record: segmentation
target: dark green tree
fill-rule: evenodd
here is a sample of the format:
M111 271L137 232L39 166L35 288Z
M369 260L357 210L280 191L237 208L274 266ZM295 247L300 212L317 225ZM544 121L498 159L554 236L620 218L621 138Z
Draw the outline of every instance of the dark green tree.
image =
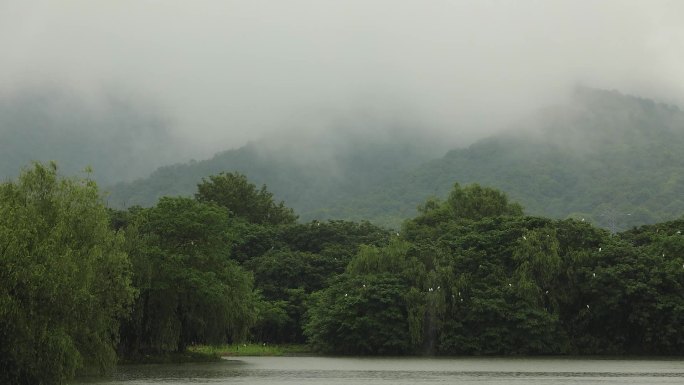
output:
M265 185L259 189L247 179L245 175L238 173L222 173L203 180L197 187L199 191L194 195L200 202L213 202L227 209L237 217L243 218L252 223L271 225L291 224L296 222L297 218L292 209L285 207L284 202L276 203L273 199L273 194L268 191Z
M330 279L344 272L346 265L358 251L362 244L386 244L390 237L387 231L370 224L341 221L320 222L314 221L307 224L297 224L273 227L259 226L270 231L261 232L246 243L241 243L237 248L242 256L248 250L256 253L254 257L245 260L244 266L255 274L255 285L269 304L260 313L260 320L252 331L254 338L262 341L275 342L304 342L303 329L303 318L308 306L310 293L327 287ZM254 232L245 232L251 236Z
M420 334L421 322L414 322L411 314L415 310L408 305L416 305L408 297L413 282L424 275L421 263L408 255L409 244L398 240L382 248L366 246L361 248L349 264L346 273L338 276L330 286L314 294L307 316L308 320L304 330L311 344L317 349L325 352L343 354L400 354L414 351L416 340L410 336Z
M309 321L306 325L305 330L311 344L320 351L339 354L401 354L410 352L412 347L409 335L409 325L405 297L407 286L401 279L390 274L383 274L359 276L343 274L329 287L313 295L313 303L308 314Z
M134 269L134 282L140 291L131 320L124 325L122 331L122 350L129 356L144 354L183 351L191 343L216 343L241 340L255 321L256 297L252 290L252 277L230 258L229 252L231 245L231 221L227 210L212 203L202 203L190 198L162 198L155 207L138 211L127 231L129 249Z

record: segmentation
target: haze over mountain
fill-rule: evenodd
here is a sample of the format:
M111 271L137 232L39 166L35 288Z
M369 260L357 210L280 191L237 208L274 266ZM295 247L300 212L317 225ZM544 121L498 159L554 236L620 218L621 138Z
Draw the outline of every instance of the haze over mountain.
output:
M210 0L195 2L180 0L125 0L111 1L69 0L67 5L48 0L4 0L0 2L0 95L9 98L27 89L51 84L90 102L115 90L129 106L137 106L139 100L151 101L163 111L162 118L190 150L189 156L200 159L276 134L284 136L314 120L327 122L332 114L348 114L365 108L391 113L399 111L421 123L417 134L463 144L475 141L545 105L563 98L567 89L580 83L684 105L684 78L679 63L684 62L683 2L653 0L579 2L572 0L539 1L295 0L280 2L269 0Z
M116 206L151 205L162 195L191 195L202 177L221 172L242 172L258 184L266 183L271 191L298 212L303 220L332 218L365 219L396 227L403 219L415 214L416 207L431 196L444 196L455 182L463 184L478 183L499 188L521 203L528 213L556 217L577 216L616 230L631 226L676 218L684 214L684 159L677 155L684 146L684 114L677 107L619 93L578 87L567 104L551 106L520 122L512 128L463 148L453 149L441 157L435 154L440 147L408 135L390 135L370 140L363 136L349 136L344 143L329 136L303 142L302 147L274 147L266 141L221 153L209 160L160 168L146 179L113 187L109 203Z
M103 184L110 184L121 181L128 181L145 176L159 166L184 159L182 154L186 151L170 130L166 118L152 108L124 99L113 94L107 95L97 100L85 100L80 96L61 89L42 87L0 97L0 179L18 175L21 168L29 165L31 161L56 161L63 173L67 175L79 174L89 167L93 169L92 177Z
M480 141L465 149L452 150L442 158L426 164L404 176L417 189L404 197L405 202L420 203L420 197L430 194L444 195L454 181L461 183L478 183L500 188L525 207L528 213L560 218L570 216L587 219L616 231L635 225L679 218L684 212L684 161L679 155L684 147L684 114L678 107L618 93L580 87L576 89L571 103L548 108L506 132ZM405 181L396 183L395 191L401 186Z
M56 159L67 175L93 165L95 178L105 183L141 177L161 165L208 158L223 150L221 167L205 163L161 169L179 180L152 188L139 181L141 191L123 196L117 186L111 199L121 204L148 203L162 192L190 194L197 177L239 164L256 183L266 183L306 218L317 216L359 218L369 217L391 224L410 214L425 195L443 193L454 180L500 183L531 212L549 212L556 216L596 214L596 206L620 203L607 218L628 211L630 219L642 216L630 207L649 199L607 192L584 205L576 202L598 185L623 175L620 165L653 172L653 154L676 150L663 131L645 152L650 158L637 161L609 140L610 153L594 151L604 137L584 128L592 125L618 127L622 118L602 114L609 106L585 108L566 92L579 83L623 92L684 106L684 77L679 65L684 59L683 3L668 1L484 1L352 0L344 1L294 0L282 3L265 0L234 1L130 0L107 2L72 0L67 7L48 0L24 1L0 0L0 97L3 101L0 137L3 153L1 177L13 176L29 159ZM494 152L505 166L519 165L514 182L501 179L501 168L483 160L485 151ZM661 111L632 119L627 126L661 125L666 113ZM495 133L516 122L526 130L544 132L501 136ZM48 85L58 91L37 102L26 96ZM367 136L365 131L387 133L401 131L396 141ZM544 182L525 181L523 175L533 169L549 178ZM563 167L550 171L552 154L566 159ZM191 172L182 184L181 168L206 167L205 172ZM587 171L574 185L560 176ZM541 164L506 153L534 153ZM427 176L430 167L446 167L443 176ZM566 106L540 114L533 111L548 105ZM467 164L467 156L478 159L462 169L441 163ZM377 167L361 161L375 151ZM402 180L415 180L417 187L398 187ZM589 175L608 178L591 185ZM530 184L530 195L523 199L522 186ZM652 206L643 218L657 218ZM622 149L635 144L618 138ZM664 194L654 186L648 197ZM553 135L548 126L566 127ZM327 196L324 206L315 196ZM612 135L628 135L614 128ZM636 135L647 142L650 134ZM434 164L420 166L432 157ZM327 146L333 140L342 147ZM460 148L437 160L452 148Z

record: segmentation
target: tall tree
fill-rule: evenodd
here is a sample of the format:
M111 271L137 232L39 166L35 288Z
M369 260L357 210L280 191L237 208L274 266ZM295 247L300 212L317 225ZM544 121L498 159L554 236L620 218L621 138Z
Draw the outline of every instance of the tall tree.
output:
M250 183L245 175L238 173L222 173L202 180L198 187L198 191L195 196L200 202L213 202L230 210L235 216L243 218L252 223L271 225L290 224L296 222L297 218L292 209L285 207L284 202L276 203L273 199L273 194L268 191L265 185L258 189L254 184Z
M134 293L130 280L130 265L126 254L122 250L123 236L110 230L107 212L102 203L96 184L90 180L65 179L58 176L56 164L47 165L37 164L22 173L16 182L8 182L0 185L0 384L60 384L73 376L78 369L89 368L104 370L112 366L116 361L115 349L118 337L119 318L127 315Z
M212 203L202 203L190 198L162 198L155 207L148 209L139 209L127 231L128 245L134 269L134 282L141 292L135 304L132 319L122 327L122 348L127 355L148 354L182 351L191 343L219 343L243 338L255 320L255 296L252 290L252 278L229 256L231 224L227 210Z

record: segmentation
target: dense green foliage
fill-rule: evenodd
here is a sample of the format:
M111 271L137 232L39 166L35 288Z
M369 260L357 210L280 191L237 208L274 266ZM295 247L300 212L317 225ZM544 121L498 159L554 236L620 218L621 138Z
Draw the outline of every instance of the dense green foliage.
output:
M125 355L156 354L166 352L183 352L188 345L195 343L217 343L244 338L256 315L254 311L256 298L252 292L251 278L229 257L231 224L227 210L216 205L203 203L189 198L162 198L154 208L135 210L127 235L129 240L128 249L133 266L135 286L140 290L131 319L122 327L122 348Z
M197 187L196 199L202 202L213 202L230 210L231 213L251 223L276 225L294 223L297 218L292 209L285 207L284 202L276 204L273 200L273 194L267 191L265 184L259 189L248 181L245 175L237 173L222 173L218 175L209 176L208 180L204 179Z
M150 208L133 207L125 211L105 210L94 181L58 178L55 167L38 165L22 174L18 181L0 184L0 380L7 384L62 383L83 368L105 370L115 362L115 347L125 360L153 362L160 357L190 357L200 354L196 344L235 344L247 340L271 343L306 343L318 351L337 354L476 354L684 354L684 236L684 219L650 225L615 234L580 219L558 220L524 215L521 205L509 201L505 193L485 186L454 184L446 199L431 198L419 207L417 216L404 222L400 232L386 230L366 222L337 221L297 223L292 210L276 203L266 187L259 189L242 175L222 173L201 182L195 197L163 197Z
M56 165L45 166L37 164L23 172L16 182L7 182L0 185L0 384L58 384L83 369L99 371L109 368L115 363L119 320L127 315L134 291L131 285L130 262L123 251L123 235L110 230L108 217L95 183L89 180L63 179L56 174Z
M456 185L446 202L428 201L421 210L421 215L404 223L400 239L383 248L361 248L347 268L330 286L315 294L306 328L311 343L322 351L347 354L372 354L418 352L442 354L684 354L684 338L680 335L684 306L684 239L681 235L682 221L647 227L616 236L578 220L555 220L522 216L519 206L508 203L502 194L486 188ZM462 210L477 206L480 210Z
M315 221L308 224L297 224L281 227L272 233L267 241L271 248L258 255L254 255L245 260L244 266L254 273L256 286L262 293L264 300L261 315L252 335L259 340L271 342L290 342L302 343L306 340L303 334L303 321L311 293L326 287L330 279L344 272L346 266L362 245L385 245L390 237L388 232L368 223L357 223L341 221L321 222Z
M222 153L209 160L160 168L147 179L115 186L112 190L111 203L117 205L152 205L162 195L190 195L201 178L227 170L242 172L254 180L268 185L274 194L294 208L303 220L328 219L366 220L399 229L402 221L416 215L415 208L431 196L446 196L455 181L462 184L481 183L503 191L526 208L528 214L559 218L574 217L616 231L639 225L675 219L684 213L684 158L678 155L684 146L684 113L675 107L612 92L579 88L567 104L543 110L509 130L479 141L466 148L456 148L443 155L438 146L431 152L423 150L414 138L397 136L386 142L370 141L335 147L325 143L315 143L321 154L312 155L297 147L297 152L271 151L266 143L258 143Z

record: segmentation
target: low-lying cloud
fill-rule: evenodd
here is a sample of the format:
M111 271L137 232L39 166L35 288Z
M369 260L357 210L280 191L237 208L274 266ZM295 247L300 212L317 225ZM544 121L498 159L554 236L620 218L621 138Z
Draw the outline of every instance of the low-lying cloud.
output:
M312 121L324 121L330 111L337 116L361 111L377 111L379 116L406 116L421 133L445 135L456 143L467 143L538 107L558 102L576 84L619 90L684 105L684 76L679 68L684 58L684 3L672 1L535 1L303 0L185 1L181 0L45 1L0 0L0 92L7 95L23 88L47 83L71 89L97 101L98 95L112 92L159 105L199 157L283 130L310 126Z

